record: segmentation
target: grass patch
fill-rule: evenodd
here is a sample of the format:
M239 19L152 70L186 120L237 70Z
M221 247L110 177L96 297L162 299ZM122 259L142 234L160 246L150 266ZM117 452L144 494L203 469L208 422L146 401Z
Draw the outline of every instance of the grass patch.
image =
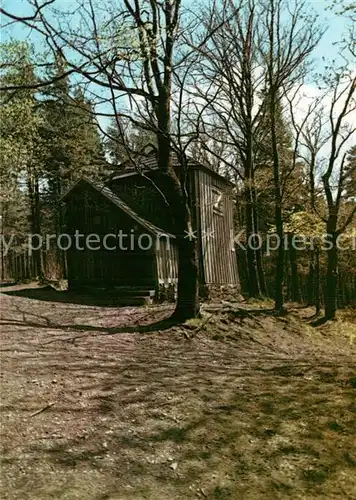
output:
M272 481L272 487L279 492L284 493L290 493L293 488L292 486L286 483L282 482L280 482Z
M349 466L356 467L356 458L352 457L350 453L348 452L347 451L344 455L344 459L345 461Z
M305 480L308 482L316 484L321 484L325 482L328 476L328 471L324 469L306 469L308 470L304 470L303 475Z
M232 490L230 488L217 486L214 490L213 493L213 498L217 500L223 500L233 498L232 494Z
M329 429L335 432L337 432L342 433L346 431L346 427L342 424L337 421L332 421L327 424Z

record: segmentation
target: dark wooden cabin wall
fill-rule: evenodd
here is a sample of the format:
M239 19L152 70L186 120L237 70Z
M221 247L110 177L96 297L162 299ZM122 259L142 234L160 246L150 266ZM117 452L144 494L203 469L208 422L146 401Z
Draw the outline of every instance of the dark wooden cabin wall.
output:
M110 189L134 210L137 214L151 222L161 229L168 231L172 231L172 226L169 217L169 211L162 195L157 188L159 181L156 174L154 172L150 174L151 181L144 177L137 175L119 178L112 181L109 185Z
M135 249L122 250L118 248L114 250L108 250L104 248L97 250L91 250L87 248L80 250L72 248L68 251L68 277L70 286L96 284L102 286L146 286L157 287L157 273L154 255L154 244L151 250L139 250L137 243L138 237L146 231L137 224L126 214L116 207L93 189L87 187L83 189L79 188L70 195L66 207L67 233L74 235L76 229L83 235L98 234L102 239L105 234L117 234L121 230L126 234L131 235L131 230L134 230L135 240ZM114 246L115 242L114 238L110 238L108 242L110 246Z

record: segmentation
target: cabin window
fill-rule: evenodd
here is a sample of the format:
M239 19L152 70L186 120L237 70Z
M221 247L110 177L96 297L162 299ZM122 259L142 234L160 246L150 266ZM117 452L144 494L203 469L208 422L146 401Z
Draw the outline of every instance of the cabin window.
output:
M222 191L216 188L213 188L212 192L213 194L213 212L220 215L223 215L223 196Z

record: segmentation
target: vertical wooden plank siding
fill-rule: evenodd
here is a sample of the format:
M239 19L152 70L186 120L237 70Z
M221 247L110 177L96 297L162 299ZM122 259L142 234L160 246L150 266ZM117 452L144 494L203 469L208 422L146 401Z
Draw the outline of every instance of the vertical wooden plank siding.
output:
M169 239L165 236L161 236L159 239L159 243L156 247L156 256L158 275L158 281L160 285L168 286L172 284L176 284L178 276L178 265L176 244L173 239Z
M200 228L197 228L201 243L201 258L204 266L205 284L226 284L237 285L238 281L236 257L232 244L233 218L233 206L231 196L229 192L230 188L223 180L203 170L199 170L195 178L198 183L196 190L199 198L198 208L199 212ZM214 189L222 193L221 213L214 209Z
M199 174L198 170L195 169L191 171L190 193L192 212L192 216L193 229L195 230L198 237L197 245L198 245L197 252L198 250L199 282L204 285L206 281L205 272L205 268L203 256L205 252L201 236L202 230L202 215L200 206L201 204L202 191L200 183Z

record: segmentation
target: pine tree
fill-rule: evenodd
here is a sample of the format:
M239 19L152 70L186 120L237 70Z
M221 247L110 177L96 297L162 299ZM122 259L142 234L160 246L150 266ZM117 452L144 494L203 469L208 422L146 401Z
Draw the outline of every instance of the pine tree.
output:
M104 148L94 116L94 111L91 103L86 99L82 91L79 87L74 91L70 111L71 132L68 138L68 149L70 157L70 164L69 169L64 175L64 180L66 185L74 181L83 176L94 179L103 178L108 174L109 165L105 158Z
M71 168L71 160L68 144L74 129L72 129L69 101L70 82L68 78L61 78L43 92L42 97L42 107L43 125L41 131L41 137L44 145L43 156L43 161L46 165L47 185L47 200L54 213L58 213L58 203L63 187L63 179L65 179L67 173ZM58 55L55 61L51 72L51 76L60 76L65 70L65 64L61 55ZM59 221L54 224L57 230Z
M40 200L39 187L42 171L37 155L39 135L39 129L41 125L41 117L39 113L34 91L27 89L22 89L12 94L7 93L1 95L1 121L0 121L2 144L0 155L1 200L2 230L4 234L9 233L16 234L18 244L23 243L25 233L29 232L41 234ZM28 44L20 42L10 42L1 46L1 57L3 72L1 76L2 81L13 84L29 84L37 82L32 61L32 52ZM34 252L38 276L42 278L41 250Z
M69 78L63 78L56 81L43 95L43 107L44 124L42 128L42 137L45 144L45 162L47 169L48 190L47 195L48 202L54 213L60 213L58 201L62 193L73 182L84 176L92 178L102 177L107 171L108 165L105 159L104 150L95 120L91 103L86 100L84 95L80 88L76 88L72 96ZM54 64L53 75L61 75L65 70L65 64L62 57L58 56ZM61 224L58 219L55 224L57 230L60 229Z
M103 147L96 123L93 117L93 109L81 90L77 87L72 93L70 78L59 78L41 94L40 104L43 121L41 129L41 150L39 151L40 161L45 165L46 179L45 205L44 210L47 228L59 234L62 232L64 226L62 205L60 199L64 191L74 182L84 176L96 179L105 175L108 165L106 161ZM55 60L50 76L61 76L65 71L65 63L60 53ZM65 275L65 255L58 250L56 255L63 273Z

